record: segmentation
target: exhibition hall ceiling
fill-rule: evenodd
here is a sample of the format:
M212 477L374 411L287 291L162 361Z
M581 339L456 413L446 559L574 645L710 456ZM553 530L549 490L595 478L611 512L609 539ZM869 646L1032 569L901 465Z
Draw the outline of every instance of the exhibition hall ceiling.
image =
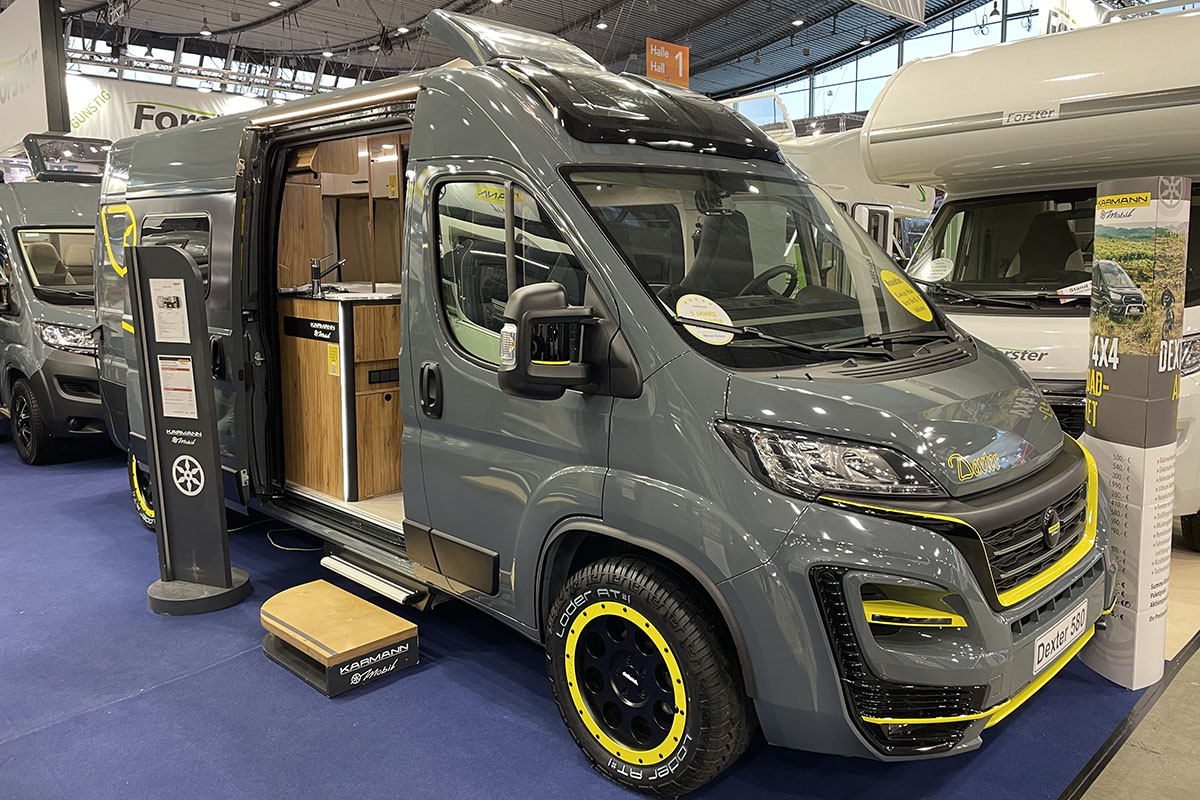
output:
M178 38L190 39L188 48L211 48L214 55L225 55L231 45L260 53L319 59L328 51L331 61L395 74L447 62L453 54L423 33L420 22L433 7L477 15L562 35L613 69L643 72L646 36L690 46L692 88L712 95L753 88L853 54L866 52L889 37L917 26L845 0L513 0L405 0L209 0L203 4L186 0L61 0L74 34L120 42L127 29L130 43L173 49ZM992 0L925 0L928 21ZM1023 0L1009 0L1010 9Z

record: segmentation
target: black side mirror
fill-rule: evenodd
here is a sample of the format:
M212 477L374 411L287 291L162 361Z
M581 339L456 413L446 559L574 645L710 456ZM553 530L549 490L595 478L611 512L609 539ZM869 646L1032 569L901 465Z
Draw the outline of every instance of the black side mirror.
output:
M501 332L499 386L507 394L535 399L553 400L561 397L566 389L593 385L596 381L596 368L580 360L587 327L599 321L590 307L569 306L563 285L544 281L520 287L509 296L504 312L504 324Z

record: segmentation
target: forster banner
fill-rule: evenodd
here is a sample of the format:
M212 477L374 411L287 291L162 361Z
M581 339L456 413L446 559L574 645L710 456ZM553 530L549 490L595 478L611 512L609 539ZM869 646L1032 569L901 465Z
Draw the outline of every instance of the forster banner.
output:
M1116 603L1106 629L1099 632L1083 653L1084 662L1111 680L1134 690L1153 684L1162 677L1173 520L1176 431L1191 188L1191 180L1179 176L1108 181L1097 186L1090 330L1091 342L1085 405L1085 443L1093 455L1111 498L1110 541L1117 564Z
M909 21L919 25L925 24L925 0L854 0L860 5L872 8L897 18Z
M72 136L115 140L144 133L165 130L227 114L243 112L264 106L264 101L240 95L216 92L201 93L193 89L70 74L66 80Z
M57 0L16 0L0 14L0 154L19 152L24 136L30 133L65 132L66 112L62 76L65 70L65 53L62 35L62 24Z

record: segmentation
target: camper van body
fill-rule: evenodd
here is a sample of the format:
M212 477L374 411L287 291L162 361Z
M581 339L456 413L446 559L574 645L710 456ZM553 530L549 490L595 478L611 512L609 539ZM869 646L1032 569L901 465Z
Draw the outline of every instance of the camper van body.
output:
M798 123L791 120L782 97L774 91L731 98L723 102L764 129L780 146L781 152L827 193L868 232L893 259L903 260L911 256L916 237L915 230L933 214L936 197L934 187L917 184L880 184L871 180L863 165L859 129L828 134L814 135L798 129Z
M14 443L26 463L40 463L54 457L61 444L104 438L94 346L86 333L94 324L91 252L99 190L96 184L34 181L0 184L0 397L4 412L10 419Z
M1028 302L1030 309L970 302L928 290L957 324L1005 352L1033 376L1070 434L1081 434L1090 343L1088 298L1102 289L1092 278L1091 245L1096 185L1105 180L1153 176L1200 176L1200 151L1193 132L1200 126L1200 87L1191 50L1200 33L1200 14L1194 11L1107 24L908 63L893 75L876 100L862 133L863 160L873 180L936 183L946 187L947 197L908 268L911 276L982 294ZM1200 509L1200 311L1200 248L1195 243L1200 203L1194 183L1183 332L1184 368L1180 386L1174 511L1190 530ZM1145 310L1145 300L1125 290L1106 291L1101 306L1105 313L1137 315ZM1155 52L1157 58L1138 69L1110 58L1115 53ZM1049 276L1049 280L1021 281L1021 258ZM955 241L972 252L956 264ZM938 86L936 107L931 105L930 85ZM954 269L974 272L965 283ZM1075 298L1054 296L1062 288Z
M547 647L553 687L571 733L604 775L639 789L675 796L712 777L744 748L756 719L770 743L889 760L966 751L1072 656L1113 601L1113 572L1107 552L1107 505L1089 454L1062 432L1024 373L992 348L950 331L864 233L781 157L770 139L719 105L684 90L605 72L575 47L541 34L435 11L427 25L472 62L115 143L101 200L109 237L97 259L107 405L136 429L140 412L124 398L137 366L123 362L123 331L138 324L118 301L134 228L163 231L162 215L210 220L208 311L217 392L229 412L221 421L226 503L261 510L326 540L328 565L397 597L455 595ZM327 169L344 137L361 137L364 158L404 159L402 281L364 285L334 276L318 298L309 294L307 268L283 287L286 252L303 232L289 223L311 185L343 182ZM283 442L311 448L341 440L332 496L301 487ZM338 424L313 421L291 439L288 406L348 386ZM385 440L385 478L403 476L402 492L364 499L363 452ZM647 659L661 648L666 664L640 676L615 661L575 682L569 657ZM1054 663L1036 663L1036 643L1077 617L1080 638ZM809 460L839 459L837 490L807 487L798 469ZM303 389L282 390L294 365L287 354L315 347L320 358ZM399 403L403 426L362 424L367 403ZM360 370L355 353L398 333L387 360ZM669 615L713 649L702 665L666 621ZM1051 507L1064 517L1048 545L1037 526ZM588 612L620 629L588 640ZM394 329L364 327L365 313L394 313ZM771 335L782 319L810 344ZM591 705L607 687L616 717ZM665 701L643 712L646 691L666 692ZM821 350L830 336L860 340ZM144 447L144 433L134 430L127 446ZM952 718L927 717L931 702ZM339 329L339 342L314 341Z

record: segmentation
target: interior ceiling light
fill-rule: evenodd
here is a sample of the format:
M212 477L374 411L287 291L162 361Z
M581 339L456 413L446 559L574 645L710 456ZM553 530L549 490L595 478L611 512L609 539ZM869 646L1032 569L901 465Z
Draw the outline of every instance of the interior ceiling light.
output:
M404 35L409 33L411 29L409 27L402 25L396 29L396 33L400 35Z
M334 55L329 43L328 36L326 36L325 39L324 48L322 52L322 56L327 59L333 57Z
M800 27L804 25L806 21L802 18L798 17L793 19L790 24L795 27Z
M866 28L864 27L862 39L860 41L860 45L865 46L869 45L872 41L868 33Z
M202 22L202 26L199 32L201 36L207 37L212 36L212 32L207 21L206 15L205 15Z
M759 55L756 51L753 61L753 64L757 65L761 64L761 60Z
M609 23L602 17L599 17L595 23L595 27L600 30L605 30L609 27Z
M273 8L279 8L283 3L279 0L268 0L268 5Z
M647 10L649 14L657 14L658 9L655 0L649 0L647 4Z
M998 8L998 0L995 0L993 4L993 8L989 14L989 18L998 18L1001 14Z

